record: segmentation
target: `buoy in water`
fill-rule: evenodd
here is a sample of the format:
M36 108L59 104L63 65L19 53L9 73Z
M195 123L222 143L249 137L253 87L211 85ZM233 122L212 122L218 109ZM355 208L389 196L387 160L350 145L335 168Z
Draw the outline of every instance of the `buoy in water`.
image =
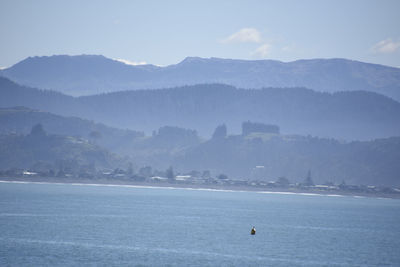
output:
M256 230L254 226L253 227L251 230L251 235L255 235L256 234Z

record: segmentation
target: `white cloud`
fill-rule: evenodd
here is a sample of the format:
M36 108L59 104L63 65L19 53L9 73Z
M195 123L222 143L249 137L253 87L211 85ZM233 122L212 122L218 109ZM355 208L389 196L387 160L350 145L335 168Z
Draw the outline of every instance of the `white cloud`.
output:
M253 28L244 28L224 39L219 42L224 43L257 43L261 42L261 34L257 29Z
M254 51L252 53L253 56L257 56L263 58L267 57L270 53L271 47L271 45L266 43L259 47Z
M372 47L372 51L376 53L386 53L386 54L395 52L396 51L400 48L400 41L394 41L390 38L389 38L379 42Z
M123 63L129 65L137 66L138 65L144 65L148 64L148 63L144 61L136 62L123 59L113 59L115 60Z

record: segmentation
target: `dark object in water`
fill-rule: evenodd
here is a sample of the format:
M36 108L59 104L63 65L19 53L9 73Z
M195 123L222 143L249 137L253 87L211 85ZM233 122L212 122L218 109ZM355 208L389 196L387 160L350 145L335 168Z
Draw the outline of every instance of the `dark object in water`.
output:
M254 226L253 227L251 230L251 235L255 235L256 234L256 230Z

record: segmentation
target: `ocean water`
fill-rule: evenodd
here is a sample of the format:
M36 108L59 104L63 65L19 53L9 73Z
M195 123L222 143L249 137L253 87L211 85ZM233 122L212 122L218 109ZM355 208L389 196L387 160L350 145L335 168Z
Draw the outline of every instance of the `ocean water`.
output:
M400 266L400 200L390 199L349 197L199 190L83 185L15 183L2 183L0 185L0 266ZM250 235L252 225L258 230L255 236Z

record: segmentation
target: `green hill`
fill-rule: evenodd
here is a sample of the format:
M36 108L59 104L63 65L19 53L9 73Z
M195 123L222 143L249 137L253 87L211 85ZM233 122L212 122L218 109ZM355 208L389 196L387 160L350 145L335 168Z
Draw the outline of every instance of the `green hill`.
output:
M214 174L224 173L231 177L245 179L249 178L267 181L275 180L279 177L285 177L294 182L303 182L308 170L312 170L314 181L320 184L328 182L340 183L344 181L349 184L354 184L396 186L400 186L400 137L395 137L362 142L342 142L332 139L326 139L308 136L292 136L273 134L254 133L248 136L238 135L229 136L222 138L209 140L187 150L182 155L175 157L170 164L178 169L191 170L209 170Z
M12 134L4 135L0 135L0 170L21 169L27 169L38 172L52 172L53 175L61 171L78 175L79 173L92 172L96 170L107 168L115 168L123 164L123 160L103 149L80 138L66 136L47 134L43 129L40 124L33 126L31 133L24 135Z
M11 133L20 134L28 134L34 125L41 123L48 133L53 134L71 136L82 138L111 150L117 150L124 146L125 142L143 136L143 133L130 130L123 130L106 126L106 125L83 119L76 117L65 117L46 112L23 107L13 107L9 108L0 108L0 134L7 134Z
M370 92L362 91L330 93L322 93L303 88L289 88L239 89L229 86L218 84L199 85L159 90L150 90L130 91L75 98L50 91L46 91L20 86L4 78L0 78L0 107L21 106L42 110L64 116L73 116L96 121L116 128L139 130L149 133L163 126L169 125L183 128L196 129L200 136L206 137L211 135L216 125L224 123L235 133L239 133L241 123L247 120L279 125L282 133L307 135L350 140L366 140L400 135L400 103L382 95Z

